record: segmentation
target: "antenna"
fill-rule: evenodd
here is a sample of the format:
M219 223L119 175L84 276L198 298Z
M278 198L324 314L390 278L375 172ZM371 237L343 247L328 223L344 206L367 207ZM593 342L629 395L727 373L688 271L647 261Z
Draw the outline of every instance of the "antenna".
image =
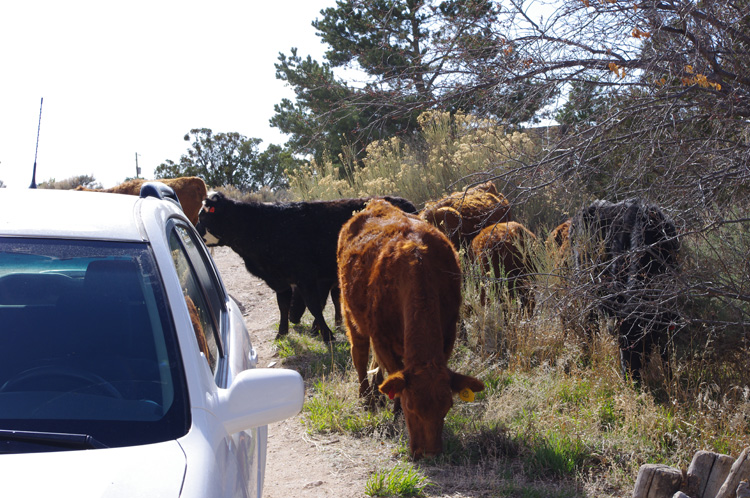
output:
M31 183L29 188L33 189L37 188L35 177L36 177L37 157L38 151L38 147L40 131L42 110L43 101L43 97L41 98L40 109L38 127L35 154L35 158L33 168L32 178Z

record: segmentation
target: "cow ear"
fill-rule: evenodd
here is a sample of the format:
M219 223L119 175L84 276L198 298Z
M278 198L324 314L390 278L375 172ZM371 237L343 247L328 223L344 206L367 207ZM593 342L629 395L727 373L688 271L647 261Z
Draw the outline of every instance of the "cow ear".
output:
M202 212L203 211L207 213L214 213L216 209L215 205L212 203L210 199L205 199L203 202Z
M455 372L451 372L451 390L456 393L459 393L465 389L469 389L473 392L478 392L483 390L484 386L483 382L473 377L461 374Z
M207 193L206 197L205 202L214 203L218 203L226 199L226 196L222 193L221 192L212 190Z
M379 387L380 392L387 395L390 399L394 399L394 397L398 397L406 386L406 379L402 371L389 375L388 377Z
M218 192L210 192L207 197L203 201L203 211L210 213L214 213L219 205L222 198L221 194Z

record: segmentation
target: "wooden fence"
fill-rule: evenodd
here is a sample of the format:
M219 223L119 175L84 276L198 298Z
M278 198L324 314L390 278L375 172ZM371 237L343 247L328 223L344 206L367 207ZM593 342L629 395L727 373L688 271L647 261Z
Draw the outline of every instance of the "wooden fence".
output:
M706 451L696 453L687 471L659 464L646 464L641 467L635 485L633 498L750 498L750 447L747 447L736 460L729 456Z

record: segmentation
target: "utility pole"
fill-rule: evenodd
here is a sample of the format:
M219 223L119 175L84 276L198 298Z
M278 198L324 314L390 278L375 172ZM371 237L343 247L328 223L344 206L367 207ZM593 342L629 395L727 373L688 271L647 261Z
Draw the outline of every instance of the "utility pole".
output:
M138 155L139 155L136 151L135 156L136 174L136 178L139 178L140 173L141 175L141 170L139 166L138 165Z

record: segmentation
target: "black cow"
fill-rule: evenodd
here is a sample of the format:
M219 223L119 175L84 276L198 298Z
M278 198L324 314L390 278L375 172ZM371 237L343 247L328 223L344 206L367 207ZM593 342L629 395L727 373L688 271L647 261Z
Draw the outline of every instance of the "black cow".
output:
M247 270L261 279L276 292L280 315L278 338L288 333L289 314L294 289L301 296L314 318L313 328L320 332L325 342L336 340L323 318L323 310L329 291L338 297L336 252L339 231L345 222L356 212L363 209L370 198L341 199L340 200L280 203L240 202L228 198L219 192L211 192L204 202L196 228L209 246L227 245L243 258ZM402 198L386 196L382 198L407 212L416 213L416 208L412 203Z
M631 372L634 379L639 379L644 357L654 345L660 345L674 327L678 317L670 309L672 305L667 295L674 282L680 245L674 222L658 207L634 198L616 203L598 199L573 217L570 227L570 240L578 277L600 302L600 309L605 315L615 318L618 323L618 335L623 373Z

